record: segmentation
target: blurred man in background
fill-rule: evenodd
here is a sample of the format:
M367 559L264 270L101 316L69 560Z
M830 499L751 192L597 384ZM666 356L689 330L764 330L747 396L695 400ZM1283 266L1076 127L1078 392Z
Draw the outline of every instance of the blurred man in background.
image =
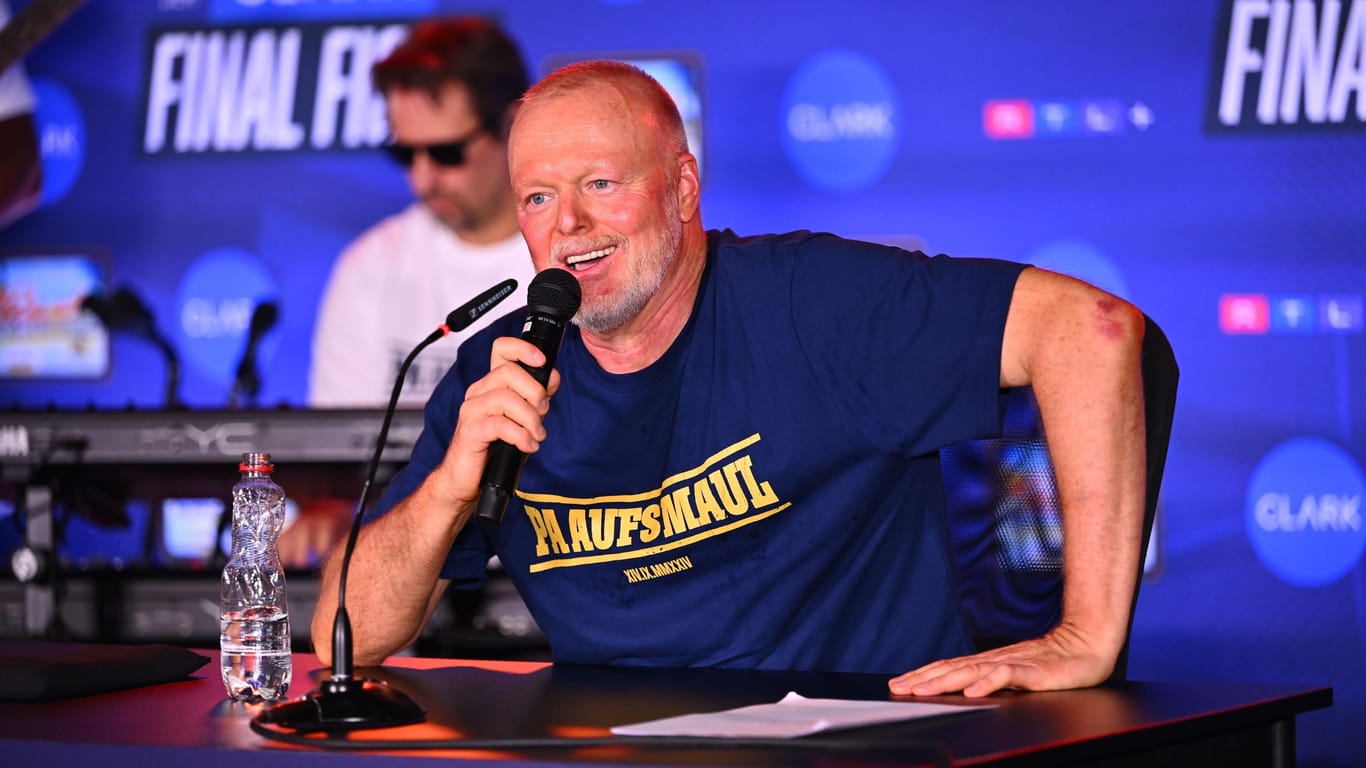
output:
M529 84L519 49L505 33L482 18L466 17L422 21L388 56L374 65L371 80L385 101L392 140L385 148L404 170L416 200L404 210L375 224L347 247L333 269L322 298L313 338L309 391L312 408L381 408L387 404L399 365L416 343L428 335L451 311L484 290L511 277L524 289L534 272L517 220L509 179L506 142L517 101ZM300 567L312 564L347 532L354 500L317 501L304 506L301 517L281 538L281 554L287 566ZM494 313L427 349L409 370L400 402L420 406L453 362L460 342L498 316Z
M413 347L444 319L447 313L498 282L512 277L525 287L534 271L518 227L508 174L506 137L517 102L529 83L518 48L502 31L482 19L471 17L420 22L405 41L372 68L373 85L384 97L392 137L386 149L405 170L416 200L403 211L378 222L348 246L333 269L322 299L312 346L309 398L312 407L381 407L387 403L399 365ZM490 317L426 350L411 368L401 397L404 404L421 405L453 361L460 341L490 322Z

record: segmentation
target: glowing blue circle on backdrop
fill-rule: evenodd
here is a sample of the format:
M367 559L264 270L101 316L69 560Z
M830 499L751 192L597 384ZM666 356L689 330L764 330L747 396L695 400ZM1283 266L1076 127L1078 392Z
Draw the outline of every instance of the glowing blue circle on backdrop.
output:
M276 300L278 293L276 282L264 262L252 254L236 248L220 248L202 254L185 272L178 289L173 323L179 352L200 375L223 385L225 398L236 376L236 370L244 351L253 312L259 303ZM258 350L258 367L264 370L273 353L275 334L267 333Z
M1033 251L1027 261L1032 265L1079 279L1126 300L1130 298L1125 278L1113 261L1097 246L1087 241L1072 239L1064 239L1046 243Z
M48 206L63 199L79 177L84 164L87 135L83 114L76 100L65 86L46 78L33 78L32 83L36 98L35 121L41 148L43 180L41 206Z
M787 83L782 101L779 131L782 144L790 161L801 176L814 187L839 192L852 192L866 188L878 181L890 167L898 148L897 122L899 118L897 93L889 75L878 63L861 53L838 49L824 52L809 59L798 68Z
M1283 442L1263 457L1255 469L1246 496L1246 530L1253 548L1263 565L1285 581L1299 586L1312 587L1333 583L1356 567L1366 546L1366 527L1362 523L1361 501L1366 488L1362 470L1346 452L1327 440L1305 437Z

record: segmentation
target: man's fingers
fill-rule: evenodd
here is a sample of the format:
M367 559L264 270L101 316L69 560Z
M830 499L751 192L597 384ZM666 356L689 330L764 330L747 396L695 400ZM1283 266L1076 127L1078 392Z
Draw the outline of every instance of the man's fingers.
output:
M552 369L545 387L520 365L509 365L517 362L533 367L545 364L545 355L531 344L519 339L502 338L494 340L493 368L464 392L464 399L471 400L504 389L509 389L521 398L539 407L543 415L546 410L546 399L560 388L560 373Z
M958 692L970 697L984 696L1006 688L1025 690L1055 690L1089 686L1102 682L1109 671L1102 656L1085 652L1085 647L1067 643L1065 634L1052 633L1042 637L968 656L939 660L889 680L889 689L893 694L924 696Z
M901 694L910 694L913 687L925 681L936 677L948 669L948 660L940 660L895 677L889 683L889 687L892 693Z
M533 368L539 367L545 364L546 360L544 353L532 343L516 337L499 337L494 340L491 357L491 369L496 369L508 363L519 362Z
M1065 653L1060 655L1051 639L1043 637L966 656L939 660L906 673L889 681L889 690L895 694L924 696L960 692L967 696L984 696L1004 688L1040 689L1070 687L1064 678L1068 677Z
M1007 687L1021 687L1015 679L1017 671L1021 671L1016 666L1008 663L1000 663L989 666L989 672L962 688L964 697L978 697L985 696Z
M959 659L959 664L947 665L933 672L923 676L909 687L906 692L918 696L936 695L960 691L979 680L991 666Z
M903 674L888 682L892 693L909 694L917 686L939 678L953 671L969 665L999 663L1003 658L1002 649L995 649L972 655L939 660Z
M892 681L890 687L892 694L931 696L959 692L968 697L982 697L1007 687L1023 687L1017 677L1017 673L1027 672L1027 666L1020 666L1007 661L970 661L966 659L957 659L952 663L938 662L933 669L927 667Z
M535 452L546 435L542 420L544 411L543 398L534 405L508 390L494 390L474 399L468 400L461 406L457 438L465 440L468 446L486 446L496 440L500 440L516 447L525 454Z
M489 372L466 389L465 398L460 405L455 429L443 463L446 482L442 492L449 498L462 504L477 499L479 478L483 470L490 445L497 441L505 442L525 454L536 453L547 434L542 420L550 408L549 398L560 386L560 376L552 370L544 387L524 367L534 368L545 365L545 354L530 343L514 337L501 337L494 340Z

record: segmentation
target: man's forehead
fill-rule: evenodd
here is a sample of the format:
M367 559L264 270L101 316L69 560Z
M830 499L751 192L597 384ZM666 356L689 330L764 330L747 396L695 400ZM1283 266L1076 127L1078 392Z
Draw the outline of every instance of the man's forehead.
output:
M468 87L463 82L448 81L443 83L434 90L421 87L393 87L387 91L385 101L391 112L396 104L421 107L432 111L448 113L457 112L473 112L473 104Z
M523 110L532 114L543 113L594 116L610 115L621 117L632 111L630 103L623 92L611 82L596 82L581 85L571 90L549 93L523 106Z
M436 96L423 88L391 89L386 96L386 114L390 129L396 135L411 141L457 140L478 126L480 121L471 103L467 89L461 84L451 83Z

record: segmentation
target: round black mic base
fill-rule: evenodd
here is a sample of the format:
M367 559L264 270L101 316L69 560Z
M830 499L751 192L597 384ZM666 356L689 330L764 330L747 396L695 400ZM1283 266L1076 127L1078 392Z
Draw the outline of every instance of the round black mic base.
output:
M258 722L302 732L339 732L400 726L424 722L425 710L408 696L381 681L369 679L353 679L339 680L334 678L323 682L322 689L302 697L269 706L256 716Z

